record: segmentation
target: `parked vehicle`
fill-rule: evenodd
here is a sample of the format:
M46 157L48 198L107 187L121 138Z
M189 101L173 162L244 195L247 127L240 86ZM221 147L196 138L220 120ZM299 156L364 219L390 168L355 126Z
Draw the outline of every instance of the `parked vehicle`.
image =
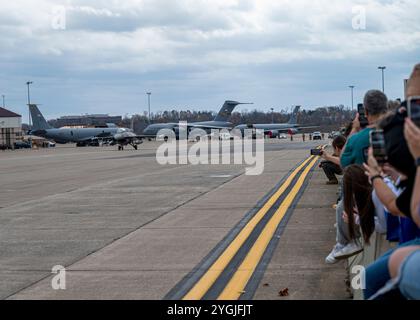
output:
M16 141L14 144L14 149L27 149L31 148L31 144L27 142L23 141Z
M313 132L312 137L313 140L322 140L322 134L319 132Z
M3 144L0 145L0 150L4 150L3 151L11 148L7 145Z
M284 133L280 133L278 137L280 139L287 139L287 135Z

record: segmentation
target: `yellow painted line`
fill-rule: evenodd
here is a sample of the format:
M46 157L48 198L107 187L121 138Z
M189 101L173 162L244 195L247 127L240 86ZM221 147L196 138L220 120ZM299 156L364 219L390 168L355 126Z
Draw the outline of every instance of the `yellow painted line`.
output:
M304 171L293 188L284 200L278 209L267 224L250 250L242 263L218 298L218 300L238 300L255 270L275 232L278 226L284 217L287 211L301 188L309 172L318 159L316 157Z
M202 298L214 283L229 263L260 221L288 187L299 172L314 156L311 156L305 160L302 164L298 166L281 186L270 198L264 205L245 226L219 257L188 293L183 298L183 300L198 300Z

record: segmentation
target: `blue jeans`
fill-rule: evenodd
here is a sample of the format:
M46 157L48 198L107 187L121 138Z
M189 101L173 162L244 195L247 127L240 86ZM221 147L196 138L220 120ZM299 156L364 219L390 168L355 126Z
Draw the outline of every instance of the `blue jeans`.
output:
M415 245L420 245L420 238L418 238L400 245L396 248L388 251L380 257L373 263L366 268L366 289L364 289L364 299L369 299L373 295L380 289L391 279L389 273L388 267L388 263L389 259L393 252L399 248Z
M399 281L399 289L404 296L408 299L413 300L420 300L420 250L416 250L407 257L403 263L400 270Z

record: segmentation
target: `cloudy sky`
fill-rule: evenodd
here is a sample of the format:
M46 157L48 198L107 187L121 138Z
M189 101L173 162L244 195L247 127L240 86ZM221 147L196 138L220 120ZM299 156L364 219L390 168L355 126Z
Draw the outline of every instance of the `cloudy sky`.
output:
M392 99L403 95L403 79L408 76L413 65L420 60L420 0L306 0L93 0L89 1L71 0L2 0L0 11L0 94L6 94L6 106L27 118L25 81L34 81L31 87L31 101L41 104L41 109L48 118L71 114L96 113L124 114L143 113L147 108L146 91L152 91L152 110L159 111L169 108L205 110L218 110L224 100L231 99L254 103L259 110L267 110L272 107L278 110L299 104L307 108L325 105L351 104L349 85L355 85L355 103L359 102L366 90L381 87L381 76L378 65L386 65L385 91Z

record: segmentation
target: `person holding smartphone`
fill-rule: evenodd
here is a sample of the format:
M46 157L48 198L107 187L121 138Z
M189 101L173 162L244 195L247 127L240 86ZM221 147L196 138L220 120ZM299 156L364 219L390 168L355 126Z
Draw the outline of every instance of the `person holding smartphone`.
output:
M401 108L394 116L389 117L382 127L385 135L388 162L398 170L407 176L403 192L399 196L393 195L384 183L381 173L381 169L370 149L368 162L364 166L371 182L381 201L392 214L411 218L419 227L420 179L419 175L420 139L420 130L407 115L413 113ZM364 291L365 299L379 298L397 289L407 298L420 298L420 277L419 270L420 256L419 252L420 244L420 236L410 241L400 244L397 248L387 252L366 268L365 276L366 280L366 287ZM409 109L412 98L420 95L420 64L416 64L407 84L406 96L409 103L404 103Z
M392 279L390 286L397 288L404 297L408 299L420 300L420 245L413 245L398 249L390 256L388 265L389 273ZM417 169L416 178L411 205L412 218L420 229L420 129L411 118L406 117L404 127L404 135L411 153L415 160ZM409 114L412 115L414 110L410 110ZM420 103L415 107L420 109Z
M414 245L398 249L390 256L388 266L390 275L392 279L391 284L400 291L403 296L408 299L420 300L420 245ZM411 153L415 160L417 169L416 178L411 205L412 218L420 229L420 129L411 118L407 117L405 120L404 129L404 135ZM409 114L412 115L414 110L410 110ZM415 107L420 109L420 103ZM409 108L415 108L412 104Z
M364 97L363 105L365 110L365 114L368 121L368 126L362 130L359 119L358 113L352 123L352 128L340 156L340 163L343 170L350 165L355 164L362 165L366 160L366 153L370 145L369 134L376 124L387 112L387 97L382 91L376 90L369 90ZM356 238L349 236L348 226L343 219L343 200L346 194L340 194L340 200L337 204L336 211L336 244L324 260L328 264L337 263L340 259L345 259L360 252L363 248Z
M411 206L411 210L413 219L420 228L420 129L410 118L406 118L404 128L404 135L411 153L415 159L416 167L416 175L414 189L412 197Z
M395 296L395 292L402 295L405 299L420 300L420 240L414 240L392 251L389 257L387 266L389 276L391 280L387 282L385 286L378 291L371 299L380 298L386 295L391 295ZM415 160L416 168L416 175L414 189L412 193L411 210L412 219L420 229L420 136L420 129L411 118L407 117L404 124L404 136L412 156ZM370 272L371 266L368 273L368 284L371 281ZM415 107L420 109L420 103ZM378 267L378 262L373 265ZM382 256L380 261L385 260ZM408 108L412 107L409 103ZM408 112L412 115L414 113Z
M341 166L343 169L349 165L354 164L358 164L362 165L367 160L366 156L367 150L370 145L370 132L388 111L387 103L388 101L386 96L382 91L376 90L369 90L365 95L363 104L366 118L368 123L366 127L362 128L359 117L359 113L358 112L352 124L352 128L342 153L341 156Z
M320 155L323 160L319 165L323 170L328 179L326 183L328 185L338 185L338 180L336 175L342 175L343 171L340 165L340 156L343 148L346 142L346 138L340 135L334 138L332 142L333 153L329 154L324 150L322 150Z

